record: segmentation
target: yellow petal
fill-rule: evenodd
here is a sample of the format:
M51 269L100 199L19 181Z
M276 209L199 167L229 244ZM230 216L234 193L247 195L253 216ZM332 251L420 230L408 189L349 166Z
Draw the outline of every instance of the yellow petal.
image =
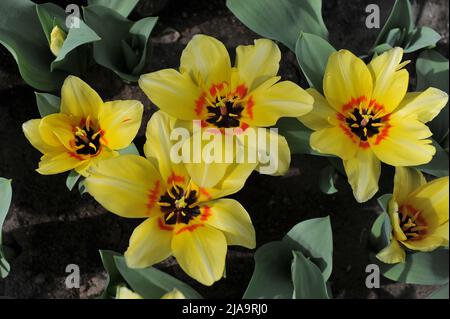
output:
M232 199L220 199L202 204L201 208L202 212L200 220L211 226L215 227L223 232L227 240L228 245L239 245L251 249L255 248L256 243L255 240L255 231L251 221L250 217L244 207L238 202Z
M105 102L99 116L99 123L101 128L104 132L103 139L107 144L109 148L116 150L129 146L135 137L140 127L142 118L143 106L139 101L133 100L121 100L117 101Z
M426 223L437 226L449 221L449 176L446 177L438 178L422 186L409 195L409 196L405 201L417 210L421 211L421 216L426 219Z
M391 113L400 103L406 94L408 86L409 76L407 70L401 68L405 64L400 64L402 59L403 51L401 48L397 47L374 58L368 66L373 78L374 84L372 98L378 103L384 106L385 113Z
M330 154L338 156L345 160L349 160L353 158L358 151L359 147L358 145L359 141L349 130L344 127L336 126L333 127L325 128L318 131L312 133L310 137L310 144L313 149L319 152L326 154Z
M161 297L161 299L186 299L186 297L177 289L175 287L172 291L168 292Z
M141 296L124 286L117 286L115 299L143 299Z
M171 255L171 251L172 231L164 223L161 216L155 216L144 220L134 231L130 238L129 246L124 255L128 266L131 268L143 268L151 266L164 260Z
M198 119L202 111L204 113L201 107L204 103L201 103L202 90L195 84L187 73L182 74L173 69L165 69L155 72L142 75L139 80L139 86L153 103L162 110L177 119L188 120ZM198 104L201 108L196 108Z
M74 153L66 150L67 151L58 151L51 153L47 153L42 156L37 172L43 175L47 175L58 174L64 172L69 171L77 167L87 163L88 161Z
M52 30L50 34L50 51L57 57L62 47L67 35L63 30L56 25L55 25Z
M367 67L363 61L348 50L340 50L340 51L333 53L329 58L324 77L323 84L325 96L330 105L338 112L342 112L343 106L350 102L353 99L364 97L368 100L372 94L372 77Z
M42 119L34 119L26 122L22 125L23 133L24 131L25 136L32 145L38 150L42 153L48 153L53 152L58 150L54 146L47 144L42 138L40 134L39 127ZM64 149L59 149L62 151Z
M391 264L399 263L403 263L405 261L406 255L405 251L404 250L396 239L392 239L389 245L379 252L376 256L378 259L384 263Z
M117 151L111 150L102 146L96 155L86 156L82 156L89 160L83 165L77 166L75 169L76 172L81 175L85 177L89 176L90 172L89 173L89 168L94 165L101 161L119 156L119 153Z
M304 125L313 130L320 130L326 128L331 127L329 119L332 118L336 118L336 111L329 105L327 101L315 88L310 88L306 90L314 99L313 106L312 110L306 114L299 117L298 118Z
M164 180L167 184L171 176L178 176L184 179L182 184L187 183L189 178L186 170L182 161L176 163L175 159L171 158L171 152L174 148L174 145L179 142L181 143L182 137L180 137L180 141L176 140L171 140L171 135L174 131L177 121L166 113L161 111L158 111L152 115L148 123L146 133L146 142L144 146L144 153L148 159L154 162ZM186 139L189 139L189 132L186 133Z
M54 113L56 114L51 114L43 118L40 123L39 130L40 134L42 138L46 143L55 147L60 147L63 145L66 149L70 150L74 150L74 142L75 138L74 133L74 128L77 124L75 118L62 113Z
M212 188L208 188L202 187L199 188L199 202L204 202L223 197L233 194L237 192L244 187L246 181L249 176L254 169L256 165L255 163L237 163L229 165L221 181Z
M276 83L272 86L267 88L263 85L263 89L257 89L251 93L249 97L243 112L243 121L253 126L263 127L272 126L277 122L280 117L297 117L305 114L311 110L314 101L313 97L295 83L288 81L284 81Z
M160 212L157 203L161 195L165 193L165 185L157 170L149 161L142 157L134 155L125 155L115 158L101 161L95 166L91 167L90 174L85 181L85 185L89 193L104 207L111 212L123 217L133 218L146 217Z
M442 246L444 247L448 247L449 231L449 226L448 222L441 225L434 230L433 233L425 235L422 239L404 241L403 243L406 247L412 250L426 252L432 251Z
M405 202L407 198L410 194L421 186L426 184L426 180L420 171L414 168L402 167L396 167L395 171L394 182L394 186L393 195L397 203L401 205Z
M222 277L225 267L225 260L227 249L227 243L224 234L220 231L204 224L191 224L187 225L177 225L172 242L172 251L182 269L190 276L206 286L209 286Z
M245 138L250 131L245 132L246 134L238 135L239 142L243 147L243 151L247 154L257 154L257 165L255 169L262 174L265 174L275 176L282 176L288 171L291 160L291 153L287 142L285 138L277 133L276 129L269 129L259 128L255 131L256 133L255 138Z
M436 151L434 146L430 145L432 140L426 140L426 138L432 135L428 127L424 124L413 118L407 118L401 119L394 117L389 122L390 127L381 139L375 136L369 140L370 146L373 151L380 160L385 163L394 166L415 166L429 163Z
M399 208L397 203L394 198L393 196L388 203L388 212L391 224L392 230L393 235L395 239L401 242L402 242L408 239L400 226L400 219Z
M428 122L435 118L448 102L448 97L447 93L435 88L430 87L426 90L422 92L407 93L405 97L396 110L395 114L400 117L406 117L412 115L416 115L418 120L424 123Z
M361 203L366 201L373 197L378 190L378 181L380 176L381 168L380 162L370 149L364 149L360 148L354 158L343 161L344 166L348 179L353 191L356 200Z
M225 81L229 82L230 80L231 65L229 55L223 43L212 37L204 35L195 35L182 52L180 64L180 72L188 74L197 85L205 89L209 89L211 85L221 83Z
M236 49L236 66L238 70L241 83L245 84L250 92L269 79L277 75L279 67L279 63L281 58L281 53L277 45L273 41L266 39L259 39L254 41L254 45L238 46Z
M61 91L61 112L66 114L85 119L89 116L93 119L97 119L98 113L102 106L103 102L99 95L86 83L78 77L72 76L68 76L64 82Z

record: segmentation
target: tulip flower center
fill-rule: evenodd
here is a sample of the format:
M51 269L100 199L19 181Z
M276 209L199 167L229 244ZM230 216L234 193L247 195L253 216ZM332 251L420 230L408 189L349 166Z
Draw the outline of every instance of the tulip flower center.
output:
M101 131L97 131L92 127L90 119L87 119L83 127L76 126L74 133L75 137L76 153L82 155L93 155L97 154L100 148Z
M158 204L161 210L164 214L164 220L166 224L171 225L175 224L180 223L188 224L190 220L199 215L200 211L197 200L198 196L196 190L191 190L189 186L185 190L181 187L175 184L170 188L168 188L166 193L160 197Z
M239 102L239 99L236 97L229 99L225 97L216 97L216 100L207 107L209 119L205 120L209 123L221 128L236 127L240 126L240 122L241 114L244 108Z
M367 139L373 136L378 134L381 126L383 126L382 119L380 115L381 112L375 113L372 109L366 110L359 108L354 108L354 110L346 114L348 116L345 120L351 131L363 141L367 141Z
M421 212L415 209L409 205L403 205L399 208L400 222L400 226L407 239L417 239L426 233L427 226L424 220L420 217Z

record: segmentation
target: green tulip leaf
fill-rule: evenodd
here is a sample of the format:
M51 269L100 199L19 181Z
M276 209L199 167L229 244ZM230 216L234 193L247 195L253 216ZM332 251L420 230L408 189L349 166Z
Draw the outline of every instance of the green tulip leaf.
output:
M301 252L308 257L319 267L323 274L324 280L327 281L331 275L332 267L333 242L331 225L329 217L328 217L310 219L299 223L290 230L282 240L290 246L292 250L296 250Z
M121 275L126 281L133 291L146 299L158 299L168 292L172 291L175 288L181 292L187 299L201 299L202 297L188 285L173 277L155 268L151 267L140 269L133 269L128 267L123 256L114 256L115 263Z
M389 16L378 36L373 47L376 47L382 43L386 43L387 38L392 29L397 29L401 30L401 33L407 34L411 33L414 27L411 6L409 0L396 0Z
M56 71L50 72L50 64L55 58L49 49L49 45L36 11L36 5L32 2L28 0L2 0L0 3L0 12L5 13L0 20L0 42L13 56L18 66L20 74L25 82L36 89L44 91L55 91L60 87L66 75L64 72Z
M138 4L139 0L88 0L88 5L98 5L110 8L111 9L124 17L127 17L135 7Z
M333 194L339 191L335 188L334 183L334 179L335 169L332 165L328 165L321 170L319 176L319 186L321 191L326 194Z
M10 268L9 264L6 258L6 254L5 247L2 243L2 234L3 224L6 218L11 202L12 196L12 192L11 181L4 178L0 177L0 278L5 278L9 274Z
M336 51L326 40L316 35L302 32L298 38L295 48L295 53L301 69L311 87L316 88L319 92L323 92L322 83L329 56Z
M386 43L382 43L384 44L381 44L372 49L373 54L374 52L374 57L383 53L393 48L392 46Z
M439 288L428 296L427 295L427 299L449 299L449 285L448 283Z
M407 252L405 261L404 263L390 264L384 264L375 257L375 254L371 254L371 260L379 266L381 274L385 277L393 281L411 284L432 285L448 284L449 274L449 253L448 249L438 249L431 252Z
M409 53L417 51L424 48L435 46L436 44L441 38L440 34L431 28L425 26L415 29L413 33L410 35L408 40L404 47L404 52Z
M449 60L434 50L426 50L421 52L416 62L417 82L416 91L423 91L430 87L434 87L446 92L448 95L449 91ZM431 122L427 123L433 133L433 138L442 145L443 141L449 132L449 108L448 103L444 108Z
M292 274L293 285L294 287L293 299L329 299L326 283L319 268L310 260L304 256L300 251L293 251Z
M79 180L81 176L81 175L76 172L75 170L71 170L68 175L66 181L66 187L70 190L68 191L72 191L74 187Z
M36 97L36 101L38 108L40 114L42 118L48 115L61 112L60 111L60 109L61 99L57 96L51 94L35 92Z
M105 250L101 250L99 251L102 261L103 265L107 273L107 279L104 291L99 298L102 299L108 299L115 298L116 294L116 290L118 285L126 283L119 271L114 260L114 256L121 256L120 254L113 251Z
M42 27L42 29L47 40L49 45L51 41L50 35L52 30L55 25L57 25L66 31L64 27L65 13L63 9L52 3L46 3L42 4L36 4L36 12Z
M125 80L134 82L138 80L140 73L147 63L150 53L150 35L157 21L157 17L150 17L144 18L136 22L132 22L110 8L98 5L91 5L84 8L84 15L86 23L90 27L101 37L101 41L94 42L94 58L97 63L111 70Z
M426 164L415 167L423 172L438 177L443 177L449 175L449 155L436 141L432 140L433 145L436 149L436 153L430 162Z
M129 146L123 149L119 150L120 155L129 155L127 154L136 155L140 155L138 150L134 143L131 143Z
M322 0L279 0L275 1L271 0L227 0L226 5L238 19L249 28L262 36L279 41L285 45L293 51L295 50L297 39L301 31L310 33L325 38L329 36L321 14L322 4Z
M271 299L291 299L293 295L293 288L292 275L290 269L292 262L292 251L287 243L280 241L275 241L266 244L258 248L254 256L255 262L255 268L252 277L243 297L245 299L254 299L258 298Z

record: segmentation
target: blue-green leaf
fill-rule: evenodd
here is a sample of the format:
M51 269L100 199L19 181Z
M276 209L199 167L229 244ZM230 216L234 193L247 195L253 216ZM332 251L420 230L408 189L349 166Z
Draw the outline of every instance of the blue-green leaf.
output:
M71 170L68 175L66 181L66 187L70 190L68 191L72 191L74 187L80 178L82 176L75 171L76 170Z
M289 244L292 249L302 252L305 256L310 257L313 262L321 269L325 281L327 281L331 275L332 269L333 242L331 225L329 217L311 219L299 223L291 229L283 239L285 243Z
M447 282L447 284L442 286L428 296L427 295L427 299L449 299L449 285Z
M433 145L436 149L436 153L430 162L426 164L415 167L423 172L438 177L443 177L449 175L449 155L436 141L432 140Z
M403 46L405 47L404 52L409 53L425 48L435 46L436 44L441 38L440 34L431 28L425 26L416 29L409 37L406 44Z
M60 109L61 99L57 96L51 94L35 92L36 97L36 101L38 108L40 114L42 118L48 115L61 112L60 111Z
M294 286L293 286L291 270L292 258L292 251L287 243L280 241L275 241L266 244L258 248L254 256L255 262L255 268L252 277L243 297L245 299L254 299L258 298L271 299L292 299Z
M328 33L321 14L322 4L322 0L279 0L275 1L271 0L227 0L227 6L239 20L251 29L262 36L279 41L294 51L298 37L301 31L317 35L323 38L328 38Z
M107 279L104 291L102 293L100 296L101 299L115 298L117 285L126 283L122 276L117 268L114 258L114 256L121 256L120 254L113 251L105 250L101 250L99 251L102 261L103 265L107 273Z
M3 224L9 209L11 202L12 196L12 192L11 181L4 178L0 177L0 278L5 278L8 274L10 270L9 264L6 258L2 243L2 234Z
M295 48L295 53L301 69L307 79L309 84L320 92L323 92L322 84L323 82L323 78L328 61L330 55L336 51L334 47L330 45L328 41L316 35L302 32L298 38Z
M139 1L140 0L88 0L88 5L99 5L107 7L118 13L124 17L127 17L135 7Z
M296 299L329 299L327 291L326 283L319 268L309 259L304 256L300 251L293 251L292 273L292 277L294 289L293 298Z
M392 29L399 29L403 33L408 34L412 32L414 25L412 16L412 12L410 2L407 0L396 0L396 1L387 20L379 34L375 42L374 47L386 42L387 37L389 33Z
M181 292L187 299L200 299L202 298L196 291L186 284L175 278L155 268L151 267L139 269L133 269L128 267L123 256L114 256L114 258L117 268L132 290L144 298L149 299L159 299L166 293L171 291L175 288Z
M123 149L119 150L120 155L140 155L138 150L134 143L131 143L129 146Z
M319 176L319 186L321 191L326 194L333 194L339 191L335 188L334 183L334 179L335 169L332 165L328 165L321 170Z
M434 87L446 92L449 93L449 60L434 50L426 50L421 52L416 62L417 82L416 91L423 91L430 87ZM433 137L438 143L442 145L443 141L448 134L449 130L449 108L448 104L443 109L428 125L433 133Z

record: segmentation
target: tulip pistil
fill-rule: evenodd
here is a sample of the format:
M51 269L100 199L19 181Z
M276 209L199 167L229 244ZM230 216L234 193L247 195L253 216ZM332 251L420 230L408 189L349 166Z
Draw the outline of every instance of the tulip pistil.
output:
M164 220L166 224L171 225L175 224L180 223L188 224L190 220L199 215L200 215L200 209L198 205L197 198L197 191L189 189L189 187L185 190L181 187L174 184L173 186L168 188L166 193L160 197L158 204L161 210L164 214Z
M380 127L384 126L384 123L382 122L382 118L379 113L375 113L372 109L365 110L359 107L355 107L353 111L349 112L345 120L351 131L353 133L360 138L361 141L367 141L367 139L375 135L377 135L380 131Z

